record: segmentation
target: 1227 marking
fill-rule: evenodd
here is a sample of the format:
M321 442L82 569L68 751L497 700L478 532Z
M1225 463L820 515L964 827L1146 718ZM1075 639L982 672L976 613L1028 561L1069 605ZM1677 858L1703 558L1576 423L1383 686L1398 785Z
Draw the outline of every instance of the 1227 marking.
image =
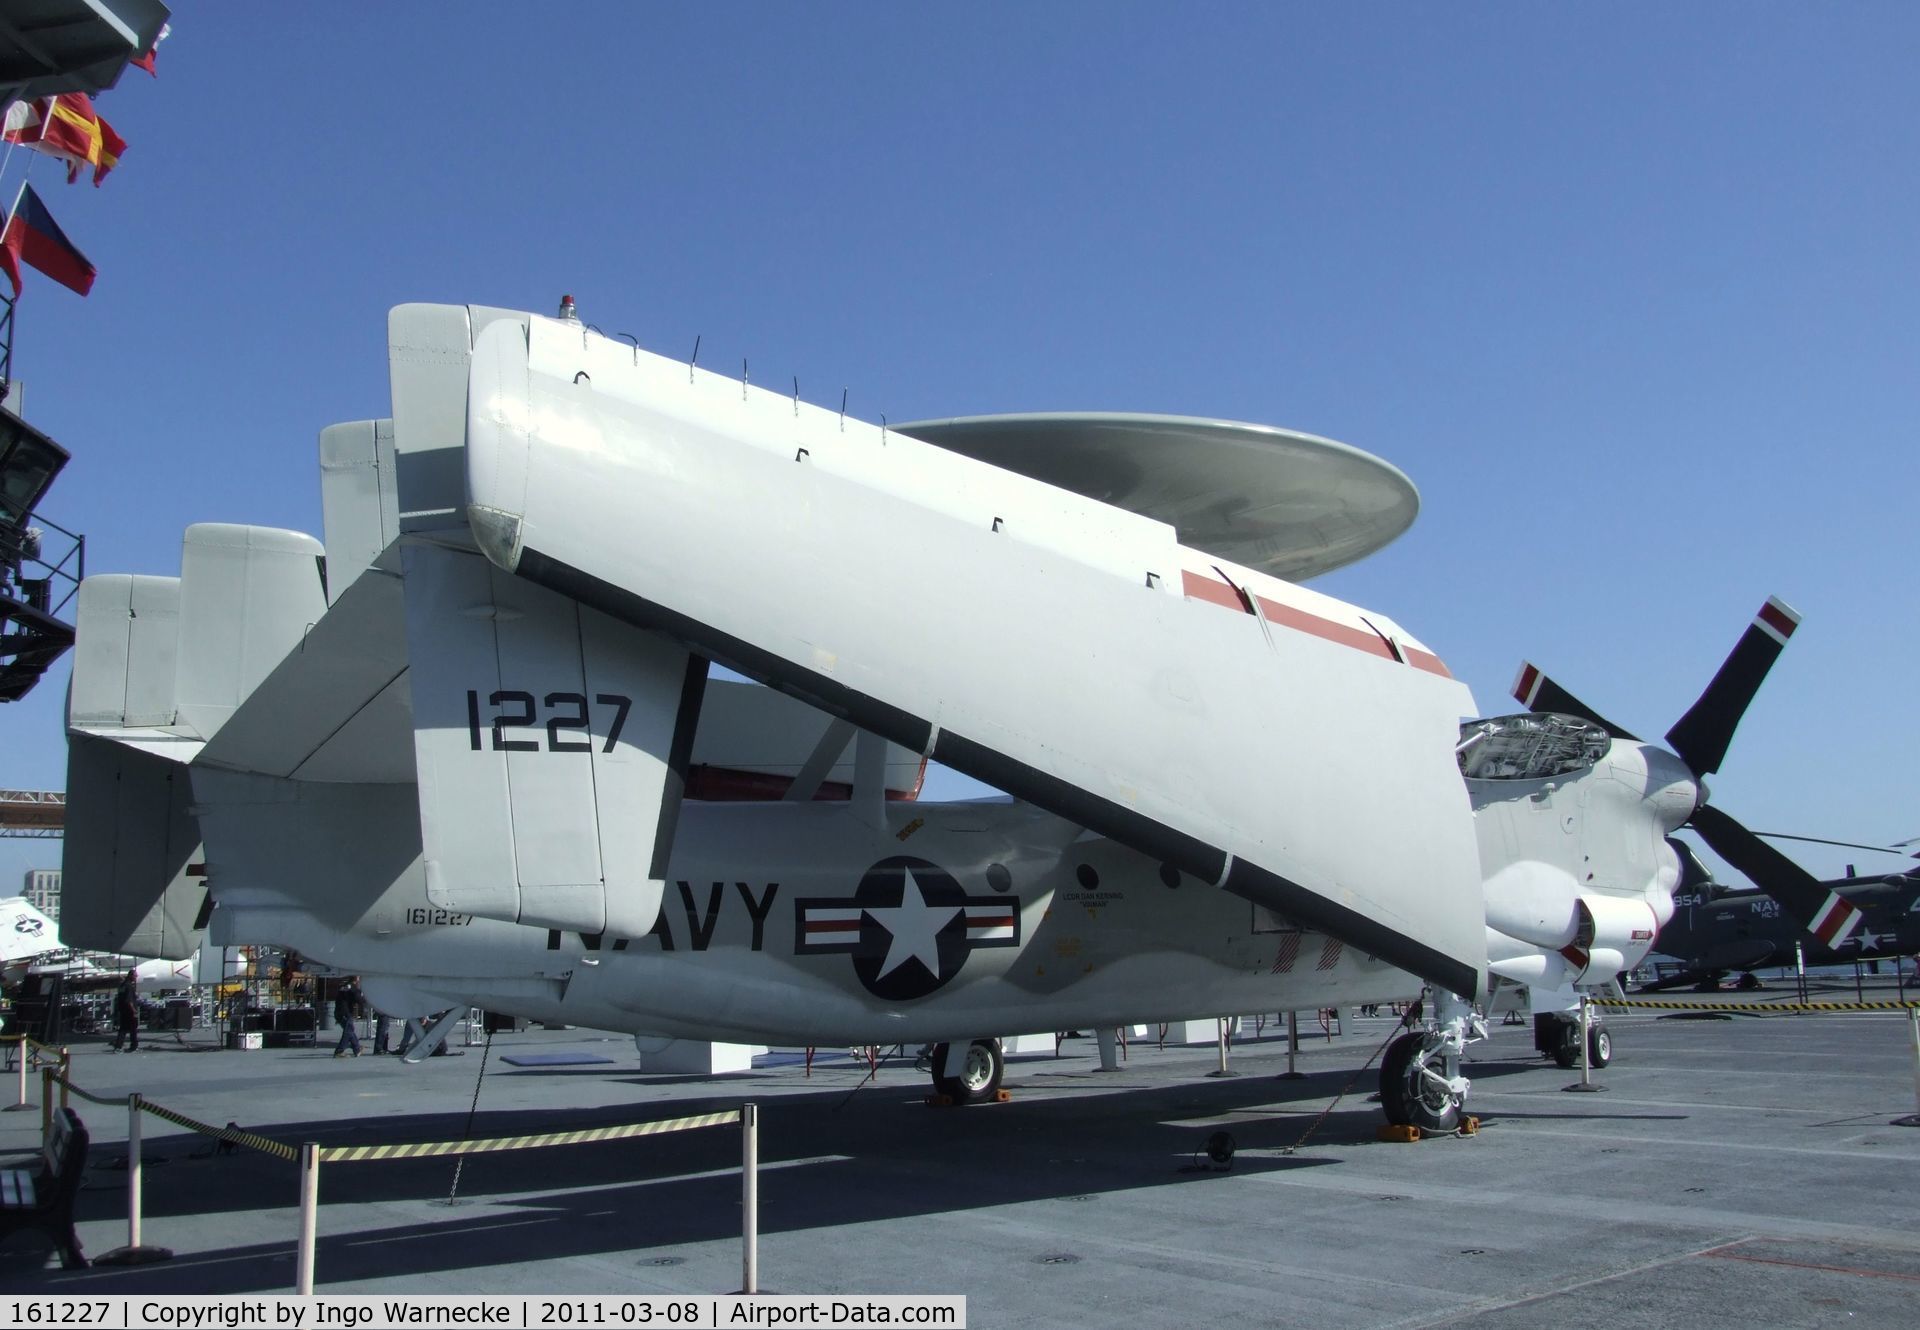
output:
M544 723L546 751L588 753L592 751L588 697L578 692L547 692L541 705L551 713ZM507 738L506 730L539 727L534 693L521 690L498 690L488 695L487 705L496 709L490 721L492 751L542 751L543 745L539 738ZM595 705L616 709L600 751L612 752L628 718L632 704L631 697L600 692L592 697ZM470 748L481 752L483 731L480 696L477 690L466 690ZM580 738L566 738L565 733L585 736Z

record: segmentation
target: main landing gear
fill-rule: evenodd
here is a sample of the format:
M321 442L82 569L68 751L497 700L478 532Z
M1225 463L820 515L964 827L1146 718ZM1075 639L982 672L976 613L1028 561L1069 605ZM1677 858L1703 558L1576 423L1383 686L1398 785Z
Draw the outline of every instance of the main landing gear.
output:
M1569 1070L1581 1065L1579 1013L1542 1012L1535 1015L1535 1045L1538 1052L1553 1059L1560 1068ZM1588 1051L1591 1065L1595 1070L1607 1066L1611 1058L1611 1038L1596 1009L1590 1008L1588 1024Z
M1381 1105L1391 1125L1416 1127L1426 1132L1449 1133L1460 1128L1464 1101L1471 1082L1460 1074L1460 1056L1467 1043L1487 1037L1484 1021L1473 1013L1470 1002L1452 993L1433 995L1435 1022L1431 1028L1412 1030L1397 1037L1388 1047L1380 1073Z
M955 1104L991 1102L996 1098L1004 1076L1004 1058L1000 1039L973 1041L964 1045L935 1044L931 1053L931 1072L935 1093L945 1097Z

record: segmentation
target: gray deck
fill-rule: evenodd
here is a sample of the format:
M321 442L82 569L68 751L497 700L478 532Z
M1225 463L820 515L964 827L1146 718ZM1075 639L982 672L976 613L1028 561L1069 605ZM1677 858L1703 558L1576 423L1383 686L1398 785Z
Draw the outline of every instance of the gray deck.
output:
M578 1030L495 1037L472 1134L496 1137L762 1104L760 1281L766 1291L966 1293L972 1326L1272 1324L1326 1327L1499 1326L1908 1326L1920 1297L1920 1130L1888 1125L1917 1108L1907 1018L1896 1013L1681 1019L1632 1014L1612 1017L1616 1055L1600 1094L1563 1093L1573 1076L1533 1057L1529 1029L1502 1026L1471 1054L1479 1137L1380 1145L1369 1072L1296 1154L1286 1154L1390 1030L1390 1018L1350 1020L1345 1039L1302 1038L1303 1081L1281 1081L1286 1045L1273 1037L1236 1046L1233 1079L1210 1079L1213 1051L1134 1046L1122 1072L1097 1074L1091 1039L1069 1040L1063 1055L1010 1061L1011 1104L962 1110L925 1107L926 1078L896 1062L872 1085L846 1056L712 1080L640 1075L630 1041ZM723 1129L467 1159L452 1208L453 1159L329 1165L322 1172L317 1292L729 1292L740 1286L738 1132ZM460 1137L484 1058L479 1048L409 1068L386 1056L335 1061L323 1050L189 1051L152 1039L138 1056L78 1048L75 1082L291 1141L354 1144ZM176 1251L165 1265L64 1273L21 1237L0 1246L0 1288L37 1292L290 1292L298 1186L292 1165L258 1153L213 1154L205 1140L146 1119L146 1240ZM78 1105L94 1136L80 1235L91 1256L125 1242L124 1110ZM1200 1141L1224 1124L1241 1147L1229 1173L1195 1169ZM23 1154L37 1144L39 1112L0 1113L0 1150ZM511 1067L504 1053L597 1054L611 1064Z

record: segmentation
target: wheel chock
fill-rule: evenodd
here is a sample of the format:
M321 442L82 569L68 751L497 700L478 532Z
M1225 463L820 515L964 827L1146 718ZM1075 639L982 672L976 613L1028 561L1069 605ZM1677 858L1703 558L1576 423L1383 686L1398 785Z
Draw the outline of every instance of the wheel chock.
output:
M1423 1139L1420 1129L1414 1126L1397 1124L1383 1124L1376 1130L1376 1141L1383 1143L1413 1143Z
M1465 1115L1461 1118L1457 1133L1462 1136L1476 1136L1480 1126L1480 1120L1477 1116Z
M960 1102L949 1095L937 1094L927 1096L925 1103L930 1107L953 1107L960 1106ZM1003 1088L995 1092L992 1103L1002 1104L1011 1102L1012 1094Z

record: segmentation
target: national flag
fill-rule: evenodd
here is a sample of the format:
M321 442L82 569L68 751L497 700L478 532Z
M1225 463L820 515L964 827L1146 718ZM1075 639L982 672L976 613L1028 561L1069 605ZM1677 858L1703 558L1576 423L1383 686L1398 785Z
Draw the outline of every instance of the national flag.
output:
M3 140L39 151L67 163L69 184L76 182L82 165L92 165L96 187L126 150L126 143L96 111L85 93L66 93L13 105L7 113Z
M157 77L155 65L158 47L170 34L170 24L163 24L151 48L143 55L130 60L131 64L144 70L152 76Z
M23 259L31 266L83 296L88 294L96 276L96 269L63 233L30 185L23 183L12 213L0 238L0 267L12 281L14 297L20 296L22 286L18 262Z

